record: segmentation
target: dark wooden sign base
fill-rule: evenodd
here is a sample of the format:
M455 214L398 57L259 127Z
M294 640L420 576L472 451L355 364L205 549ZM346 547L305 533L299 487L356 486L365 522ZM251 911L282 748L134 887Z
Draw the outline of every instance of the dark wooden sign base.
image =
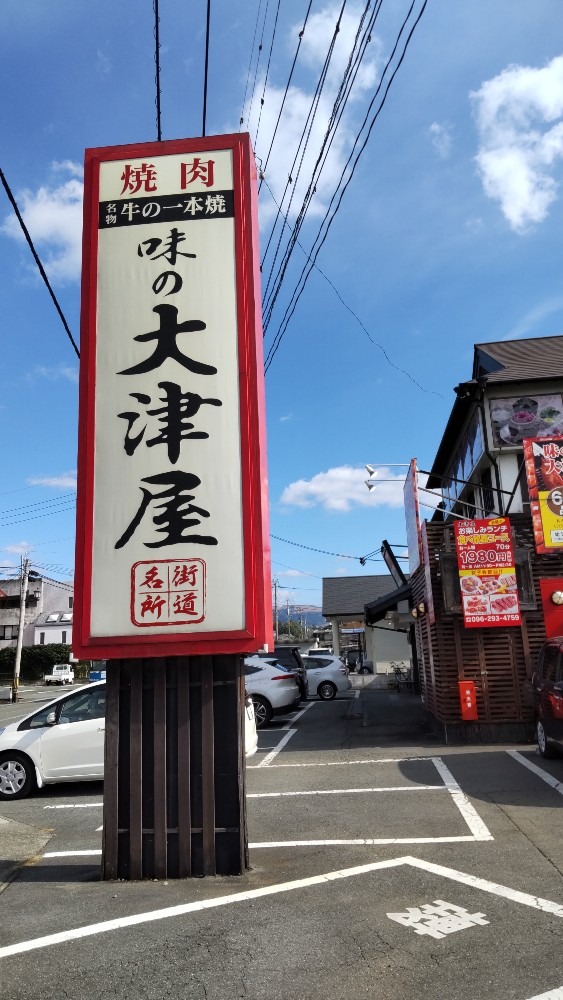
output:
M102 870L103 879L162 879L241 874L248 866L245 799L244 722L244 677L242 657L234 655L108 660Z

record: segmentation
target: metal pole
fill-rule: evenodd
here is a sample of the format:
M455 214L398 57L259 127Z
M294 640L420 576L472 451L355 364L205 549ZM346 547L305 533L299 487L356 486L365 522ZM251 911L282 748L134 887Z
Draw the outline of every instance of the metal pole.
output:
M22 559L21 568L20 591L20 611L17 642L12 690L12 702L18 701L18 694L23 636L25 621L25 603L29 570L29 559Z
M278 605L278 580L274 578L274 605L275 627L275 639L277 643L279 636L279 628Z

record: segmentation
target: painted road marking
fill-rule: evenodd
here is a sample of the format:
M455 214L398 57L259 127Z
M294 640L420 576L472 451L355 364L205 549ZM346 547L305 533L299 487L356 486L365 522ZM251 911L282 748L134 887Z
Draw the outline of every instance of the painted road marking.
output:
M516 751L506 751L510 756L548 784L558 793L563 795L563 783L556 778L533 763L520 753Z
M412 786L397 786L322 790L300 791L281 792L247 793L247 798L269 798L328 795L388 792L433 791L449 791L444 785L414 785Z
M383 870L408 866L454 881L525 906L563 918L563 905L538 897L453 869L410 856L404 856L396 859L386 860L331 872L311 877L199 901L109 920L40 937L0 948L0 958L7 957L115 930L179 916L227 905L329 883L335 881ZM547 1000L549 993L542 998L537 997L532 1000Z
M561 987L536 996L528 999L530 1000L563 1000L563 987Z
M414 761L428 761L433 759L429 756L422 756L419 757L385 758L343 761L303 763L294 763L278 764L272 765L272 769L286 767L302 768L309 767L349 766L375 764L402 763ZM249 765L246 770L251 769L259 765Z
M454 802L476 840L481 841L490 841L494 839L487 827L454 778L442 759L438 757L431 758Z
M298 731L294 729L289 729L279 742L256 767L261 768L269 765L270 763L284 747L295 734Z
M380 846L414 844L463 843L474 843L476 839L473 835L460 835L456 836L407 838L368 838L346 839L278 841L249 843L249 849L292 847L358 846Z
M99 808L103 807L103 802L96 803L78 804L69 804L51 805L47 805L43 807L45 810L64 809L92 808Z

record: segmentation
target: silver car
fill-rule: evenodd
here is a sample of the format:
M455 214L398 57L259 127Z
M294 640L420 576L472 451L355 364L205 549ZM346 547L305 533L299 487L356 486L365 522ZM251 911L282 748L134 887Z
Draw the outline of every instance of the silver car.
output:
M295 674L287 667L281 664L274 658L267 658L257 655L245 657L245 686L253 701L256 719L256 725L259 730L269 723L273 715L285 712L298 705L301 697Z

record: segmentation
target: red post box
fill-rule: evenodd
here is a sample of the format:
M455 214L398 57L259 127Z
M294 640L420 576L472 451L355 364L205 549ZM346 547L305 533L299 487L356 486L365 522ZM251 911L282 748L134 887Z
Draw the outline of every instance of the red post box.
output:
M465 721L478 721L478 716L475 687L475 682L468 680L458 681L462 719Z

